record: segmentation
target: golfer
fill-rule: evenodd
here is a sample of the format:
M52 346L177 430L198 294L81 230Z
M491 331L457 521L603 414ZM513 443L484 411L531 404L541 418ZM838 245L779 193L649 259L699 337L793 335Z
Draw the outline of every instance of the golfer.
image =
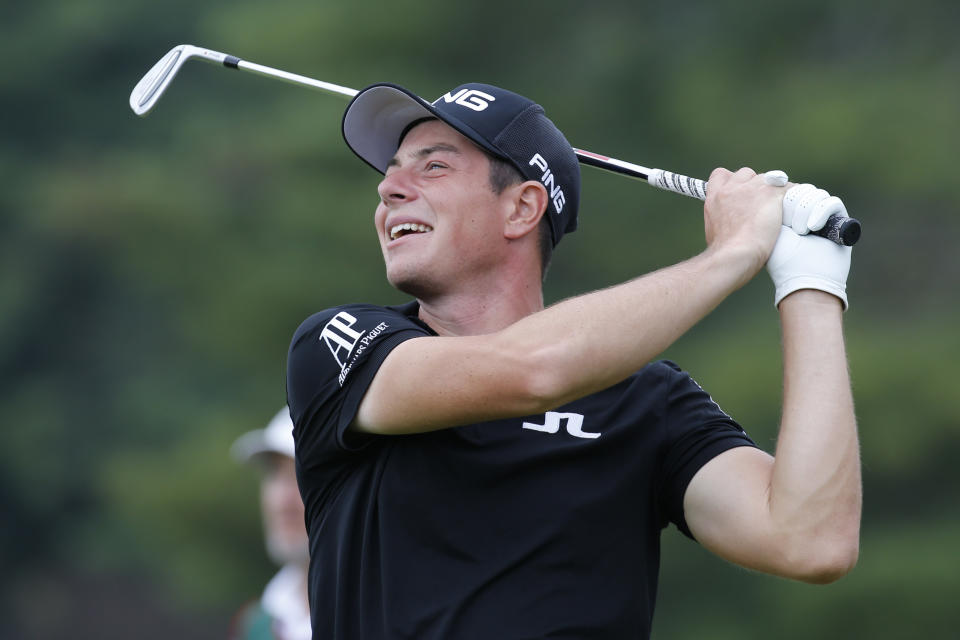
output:
M648 638L656 596L661 531L670 524L724 559L755 570L813 583L828 583L847 573L857 560L861 496L857 435L842 333L850 250L806 233L844 205L812 185L774 186L750 169L712 172L705 207L706 250L687 260L622 284L543 307L542 282L554 246L578 225L579 165L569 144L538 104L490 85L466 84L430 103L399 87L383 83L361 90L344 112L345 141L357 155L383 174L374 220L389 282L414 300L393 308L358 302L315 313L298 328L290 345L287 386L312 563L308 586L315 639ZM680 366L654 358L766 265L772 277L783 337L784 396L775 456L759 449L739 425Z

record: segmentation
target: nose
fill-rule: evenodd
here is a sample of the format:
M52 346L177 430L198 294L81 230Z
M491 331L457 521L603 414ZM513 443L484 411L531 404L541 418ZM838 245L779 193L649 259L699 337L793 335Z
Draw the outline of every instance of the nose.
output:
M381 201L388 206L400 204L408 202L416 197L416 193L410 182L409 176L409 172L399 168L395 168L385 175L378 186L378 191Z

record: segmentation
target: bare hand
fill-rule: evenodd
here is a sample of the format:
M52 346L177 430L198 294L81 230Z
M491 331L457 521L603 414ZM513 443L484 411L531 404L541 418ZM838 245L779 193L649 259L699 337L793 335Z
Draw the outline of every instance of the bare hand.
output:
M717 168L710 174L704 211L706 240L709 248L718 251L730 251L743 256L751 277L768 261L782 225L782 201L786 188L768 185L761 176L751 169L743 168L734 173L722 168Z

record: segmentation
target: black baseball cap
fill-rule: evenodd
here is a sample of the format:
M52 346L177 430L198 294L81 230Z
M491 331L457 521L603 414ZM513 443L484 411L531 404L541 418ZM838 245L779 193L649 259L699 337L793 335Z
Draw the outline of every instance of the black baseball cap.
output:
M489 153L511 163L526 179L540 181L547 188L549 204L547 209L554 247L564 234L576 230L580 188L580 165L571 146L562 133L545 114L543 107L524 97L491 85L476 83L463 84L430 103L402 87L388 83L378 83L360 90L349 104L343 117L342 130L347 145L362 159L383 174L411 126L425 119L436 118L449 125Z

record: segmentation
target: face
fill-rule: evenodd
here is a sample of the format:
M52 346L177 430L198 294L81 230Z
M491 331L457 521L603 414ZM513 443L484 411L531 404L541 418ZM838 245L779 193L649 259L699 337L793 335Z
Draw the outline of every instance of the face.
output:
M388 279L396 288L422 299L449 293L452 288L469 286L497 265L505 242L503 233L505 214L509 205L507 193L496 195L489 184L489 159L477 146L441 121L428 121L413 128L404 139L378 188L380 199L375 216L375 223L386 265Z
M304 519L304 509L296 480L294 459L278 454L269 454L269 459L265 460L264 468L261 484L261 504L267 551L272 560L281 565L293 562L303 564L309 559L308 542Z

